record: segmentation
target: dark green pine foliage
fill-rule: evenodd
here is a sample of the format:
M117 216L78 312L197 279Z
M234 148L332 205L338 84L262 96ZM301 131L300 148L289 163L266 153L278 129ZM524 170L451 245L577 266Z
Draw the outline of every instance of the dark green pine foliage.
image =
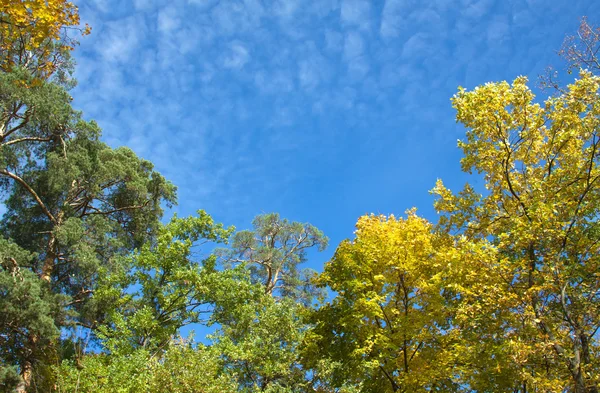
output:
M25 268L35 256L19 247L14 243L5 239L0 239L0 311L0 360L0 392L11 392L20 383L19 372L19 366L23 359L45 358L43 348L59 336L59 331L56 324L63 314L60 309L60 305L66 300L63 296L46 291L41 280L32 272ZM35 346L27 345L33 336L38 338Z
M124 269L126 255L152 237L159 225L163 205L175 203L175 187L154 170L150 162L140 159L128 148L112 148L100 141L100 130L94 122L87 122L71 107L71 98L62 85L35 79L23 69L0 74L0 194L7 210L0 222L2 238L10 240L21 249L34 254L28 258L12 256L13 249L2 243L0 253L7 253L6 259L17 261L24 282L29 282L31 296L39 298L39 309L52 318L55 332L66 327L81 327L92 330L106 317L110 304L97 302L93 294L105 278ZM8 347L0 349L2 363L16 366L28 385L36 374L36 364L45 362L34 354L41 347L46 354L57 351L58 345L48 345L40 340L54 337L45 331L29 330L28 337L15 336L10 339L20 340L18 344L12 343L13 348L23 347L23 351L4 357ZM7 287L2 299L16 299L21 289L20 284Z

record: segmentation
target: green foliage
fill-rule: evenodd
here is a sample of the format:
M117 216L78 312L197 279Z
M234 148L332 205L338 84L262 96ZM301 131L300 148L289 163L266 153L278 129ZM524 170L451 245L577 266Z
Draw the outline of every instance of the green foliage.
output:
M193 250L206 242L221 243L227 240L233 228L225 229L222 224L216 224L206 212L200 210L197 217L179 218L175 217L167 224L158 229L155 239L144 244L139 251L131 256L128 274L119 274L106 280L106 284L97 294L103 302L112 301L113 310L105 325L99 330L112 352L124 353L140 347L152 351L165 347L182 326L208 320L209 306L214 297L214 288L231 281L235 276L235 272L220 272L215 269L215 257L210 255L200 262L193 260ZM120 283L121 293L115 292L115 285L120 277Z
M265 294L263 288L254 285L246 296L245 302L239 302L235 305L229 304L227 308L228 319L225 323L216 318L222 325L218 332L212 336L214 349L220 353L229 372L234 375L240 387L244 388L249 392L299 392L306 388L308 383L305 379L305 373L299 363L299 346L303 339L306 328L304 308L290 299L277 300ZM244 297L244 293L238 291L235 295Z
M11 284L8 272L2 271L2 282L8 303L23 301L32 315L37 313L39 321L27 328L33 317L8 314L27 334L11 334L6 337L19 343L5 342L1 349L5 353L18 353L7 364L17 365L28 386L34 375L41 375L46 363L57 356L59 329L80 327L90 330L98 326L112 308L111 304L95 301L94 292L104 284L105 277L121 274L126 270L125 257L135 248L154 236L163 212L162 206L175 203L175 187L154 171L151 163L138 157L128 148L113 149L100 141L100 131L95 123L82 120L81 115L71 107L71 98L60 84L36 79L27 70L17 69L0 75L0 193L7 198L2 201L7 209L0 222L3 234L22 249L34 254L28 258L13 258L22 278ZM29 293L25 300L20 299Z
M221 326L213 338L215 346L223 355L227 369L235 376L240 386L250 392L301 392L311 384L306 378L306 370L301 366L299 348L308 327L306 317L308 307L323 294L312 282L315 272L300 266L306 259L306 252L313 247L321 251L327 246L328 239L313 225L287 221L275 213L258 216L253 221L254 229L237 232L232 237L230 248L219 252L226 268L234 266L245 274L224 291L216 292L213 320Z
M57 383L57 390L66 392L97 393L136 393L140 392L153 393L171 392L176 393L198 392L209 393L225 393L238 391L231 377L225 373L219 355L209 347L200 346L193 347L183 342L176 342L171 345L170 349L158 356L152 355L147 350L139 349L127 355L87 355L78 365L71 362L64 362L57 370L59 377Z
M56 83L42 82L33 85L34 77L30 72L24 69L18 68L8 73L0 73L0 133L0 168L15 171L26 162L43 159L44 149L41 147L50 145L61 148L62 142L81 131L77 129L77 124L80 119L78 113L72 109L70 103L72 99L65 89ZM91 132L97 133L98 129ZM93 134L89 137L98 136Z
M306 253L309 249L315 247L321 252L327 247L328 239L322 232L312 225L289 221L281 218L275 213L257 216L253 221L254 230L247 230L238 232L233 236L230 249L224 251L223 255L226 261L226 265L244 263L250 271L253 282L261 283L264 287L265 292L277 296L293 298L306 304L310 304L320 294L311 283L311 278L316 274L312 270L299 268L300 264L306 261Z
M0 366L0 393L12 393L18 386L21 381L21 378L16 367L10 366Z
M42 281L33 273L20 267L27 264L34 256L10 241L0 238L0 311L0 361L3 365L0 371L0 387L6 391L11 391L10 386L15 386L21 379L15 377L15 370L27 362L31 363L43 361L48 355L45 350L59 335L57 324L66 316L60 306L65 302L65 297L50 293ZM31 345L31 337L37 337L35 345Z

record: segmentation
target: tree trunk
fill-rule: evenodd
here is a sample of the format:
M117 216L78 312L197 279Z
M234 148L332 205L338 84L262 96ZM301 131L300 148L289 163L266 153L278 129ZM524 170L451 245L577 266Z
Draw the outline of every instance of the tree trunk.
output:
M51 232L48 240L46 253L39 278L50 286L55 264L57 254L56 250L57 246L57 240L54 232ZM33 374L33 366L31 360L24 360L21 366L21 373L22 381L17 388L17 392L22 393L26 392L29 388L31 386ZM40 338L35 335L30 335L28 342L28 346L33 354ZM56 224L60 224L60 220L59 222Z
M20 373L22 380L17 387L16 392L22 393L27 392L32 383L33 371L33 365L30 356L34 353L38 343L38 337L34 335L29 335L29 347L30 351L28 357L21 362L21 371Z
M49 239L46 252L46 256L43 263L40 277L43 282L50 283L51 281L52 275L54 268L56 257L56 248L57 244L56 237L52 232Z
M587 385L585 376L582 368L591 364L591 359L588 335L584 332L580 332L578 335L580 340L581 346L581 360L579 369L577 385L581 385L583 390L580 391L583 393L598 393L598 387L596 384L592 385Z
M25 360L21 366L21 375L22 381L17 385L16 392L21 393L26 393L31 383L32 377L32 365L29 360Z

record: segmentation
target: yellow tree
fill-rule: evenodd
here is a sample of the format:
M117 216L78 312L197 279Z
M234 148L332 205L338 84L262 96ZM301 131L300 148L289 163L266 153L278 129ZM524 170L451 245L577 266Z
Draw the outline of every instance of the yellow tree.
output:
M455 392L461 388L456 379L457 370L452 370L455 360L453 355L454 335L444 287L448 264L438 251L451 244L448 237L433 235L431 224L410 210L406 219L372 215L359 218L354 240L342 242L318 279L319 284L328 286L338 294L330 303L323 306L315 314L316 327L307 335L305 350L308 359L325 359L329 364L329 382L333 388L341 388L348 385L362 392L424 391L429 390ZM309 366L314 367L318 362L309 362Z
M514 378L522 385L514 390L520 392L538 391L596 393L600 382L598 330L600 326L600 212L600 119L599 78L584 70L579 78L559 95L537 105L525 77L519 77L512 83L490 83L469 92L461 88L452 100L457 112L457 120L467 128L467 139L458 143L464 152L462 167L467 172L475 171L483 178L486 191L479 195L468 185L460 194L454 194L439 181L434 191L439 197L435 207L444 214L440 226L459 231L469 239L487 239L496 247L496 261L488 268L505 283L496 287L495 294L483 289L464 300L462 314L468 316L467 309L479 309L490 316L505 321L502 329L494 333L505 335L503 351L519 365ZM488 344L494 332L480 333L478 346ZM477 320L465 318L459 323L476 328ZM495 295L497 308L489 302ZM499 363L498 368L509 366L505 363ZM489 314L495 309L503 314Z
M0 49L2 53L0 65L3 71L7 71L16 66L22 66L32 71L39 77L46 78L50 75L65 61L65 57L73 47L73 42L68 39L65 33L65 28L79 28L79 16L77 7L72 3L66 0L3 0L0 6ZM90 30L89 25L82 29L82 34L88 34Z

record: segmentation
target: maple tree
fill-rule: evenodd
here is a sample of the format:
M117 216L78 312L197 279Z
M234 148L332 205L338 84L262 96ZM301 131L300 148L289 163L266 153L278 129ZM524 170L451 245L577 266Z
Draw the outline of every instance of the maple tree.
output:
M79 29L83 35L89 34L91 30L89 26L78 28L80 23L78 9L72 2L65 0L4 0L0 6L0 48L2 52L0 67L4 72L19 67L26 68L39 77L46 79L62 66L68 62L70 51L75 43L66 33L67 28Z
M330 373L331 385L339 388L349 383L358 386L360 392L383 392L431 390L442 391L459 391L461 386L453 379L452 363L454 358L450 352L454 340L450 323L451 311L444 292L444 283L447 273L443 260L439 258L448 240L433 233L433 226L410 210L406 219L372 215L359 218L354 240L342 242L318 279L320 285L327 286L338 294L335 298L314 313L315 327L308 336L305 349L309 364L316 366L313 360L325 356L331 364L338 364Z
M503 349L522 366L516 370L522 385L521 392L537 389L547 391L563 391L567 388L579 393L597 392L600 372L597 335L600 324L600 233L598 223L600 211L600 171L599 165L600 131L600 78L582 70L579 78L561 94L538 105L523 76L511 83L488 83L469 92L461 88L453 100L458 119L467 129L467 139L458 143L464 153L461 165L466 172L475 171L483 176L486 192L478 193L469 185L459 194L453 194L439 181L434 191L439 197L435 207L445 215L439 224L473 239L488 239L497 250L498 255L491 271L503 278L505 285L492 291L502 305L505 314L513 314L496 334L507 334ZM489 293L482 293L474 300L484 302Z

